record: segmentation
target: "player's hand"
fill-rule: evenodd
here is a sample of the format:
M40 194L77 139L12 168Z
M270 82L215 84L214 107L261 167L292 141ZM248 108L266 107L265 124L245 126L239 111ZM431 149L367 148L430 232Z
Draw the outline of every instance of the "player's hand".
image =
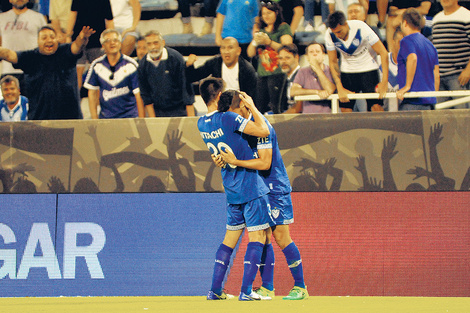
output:
M229 150L225 151L221 150L220 153L224 162L230 164L234 165L236 163L237 159L233 152Z
M217 155L211 154L211 157L213 161L217 167L224 168L226 164L227 163L223 160L221 155Z
M250 111L251 111L256 108L256 107L252 98L246 93L241 91L239 96L242 101L247 107Z

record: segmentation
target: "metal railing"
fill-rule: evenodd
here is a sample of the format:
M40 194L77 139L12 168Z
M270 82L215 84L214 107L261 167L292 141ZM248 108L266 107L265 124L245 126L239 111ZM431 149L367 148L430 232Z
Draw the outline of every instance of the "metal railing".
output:
M437 110L450 108L458 105L466 103L470 103L470 90L459 90L455 91L445 91L423 92L413 92L405 93L405 98L437 97L462 97L460 98L451 100L436 104L435 109ZM355 93L353 94L348 94L348 98L352 100L355 99L379 99L379 93ZM331 105L332 113L340 113L339 104L339 99L338 94L332 94L326 99L331 101ZM303 95L301 96L295 96L294 99L296 101L312 101L325 100L316 95ZM396 98L396 93L394 92L392 93L386 93L386 96L383 98L391 99Z

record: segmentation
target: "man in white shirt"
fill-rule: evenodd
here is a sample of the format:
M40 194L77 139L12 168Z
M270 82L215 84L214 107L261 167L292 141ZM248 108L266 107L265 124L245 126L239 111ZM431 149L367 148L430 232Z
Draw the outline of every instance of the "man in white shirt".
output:
M2 47L15 51L21 51L33 49L38 47L38 33L41 28L46 25L46 18L42 14L27 8L28 0L9 0L12 5L12 9L6 12L0 14L0 41ZM21 84L23 85L23 71L13 68L12 64L6 61L2 61L2 77L8 75L12 75L18 78Z
M338 95L340 100L340 106L343 112L351 112L355 103L353 100L349 101L348 93L364 92L365 93L378 92L380 99L384 97L387 91L388 83L388 53L384 46L378 37L366 23L356 20L347 20L343 12L337 11L329 15L327 23L329 27L325 35L325 40L329 61L330 69L337 88ZM368 111L382 110L381 100L372 99L368 99L367 102ZM377 55L381 57L384 74L381 81L379 81L379 67ZM341 54L341 69L339 66L337 51Z

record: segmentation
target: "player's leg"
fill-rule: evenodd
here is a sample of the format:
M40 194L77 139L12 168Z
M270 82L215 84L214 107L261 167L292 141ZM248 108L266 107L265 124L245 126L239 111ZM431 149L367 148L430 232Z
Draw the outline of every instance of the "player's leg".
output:
M303 272L303 268L301 256L298 248L291 238L289 228L289 224L293 223L293 208L290 194L283 194L281 195L274 195L270 196L271 209L274 221L277 224L273 230L273 235L278 245L281 249L284 255L294 280L294 288L290 291L289 296L282 298L286 300L297 300L306 299L308 295L305 284Z
M223 300L228 298L226 294L223 291L223 281L230 263L231 256L236 245L245 227L245 223L242 210L239 205L227 205L227 230L223 241L216 253L211 288L207 296L207 300Z
M261 260L261 264L259 269L262 281L262 286L255 290L258 294L269 297L274 298L274 275L275 257L271 239L272 232L271 228L268 228L266 234L266 242L264 246L262 255Z
M247 226L249 241L246 252L244 262L244 271L241 290L239 300L243 301L260 300L271 300L271 298L258 295L252 290L252 286L260 265L263 249L266 239L266 229L269 228L272 221L269 212L268 196L263 196L246 204L245 203L244 213L245 221Z

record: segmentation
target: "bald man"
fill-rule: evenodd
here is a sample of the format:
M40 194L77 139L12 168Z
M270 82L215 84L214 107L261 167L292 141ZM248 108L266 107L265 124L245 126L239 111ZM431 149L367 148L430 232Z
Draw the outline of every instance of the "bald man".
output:
M250 63L240 56L241 54L241 49L237 40L232 37L228 37L223 39L220 46L220 54L206 61L204 64L197 68L194 67L194 64L197 59L197 56L193 54L189 55L188 60L186 63L186 74L188 81L195 82L210 76L223 79L226 85L226 89L232 89L246 92L251 98L255 96L256 89L257 75L256 71Z

